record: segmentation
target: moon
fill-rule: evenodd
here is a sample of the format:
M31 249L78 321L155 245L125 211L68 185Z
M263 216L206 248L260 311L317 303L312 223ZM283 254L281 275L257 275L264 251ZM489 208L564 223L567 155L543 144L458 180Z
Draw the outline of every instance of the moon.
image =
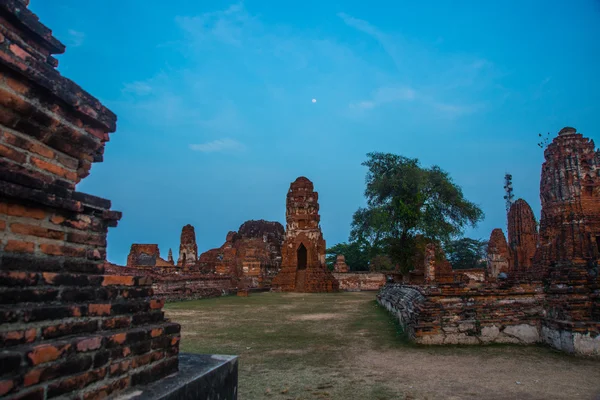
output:
M312 103L316 103L317 101L314 97L312 100Z

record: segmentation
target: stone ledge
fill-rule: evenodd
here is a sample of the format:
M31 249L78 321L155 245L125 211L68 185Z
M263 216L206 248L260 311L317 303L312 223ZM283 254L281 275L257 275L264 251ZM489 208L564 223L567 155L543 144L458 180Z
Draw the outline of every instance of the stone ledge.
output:
M238 365L238 356L210 355L205 355L182 353L179 356L179 372L147 385L138 385L118 394L113 400L168 400L191 399L237 399Z

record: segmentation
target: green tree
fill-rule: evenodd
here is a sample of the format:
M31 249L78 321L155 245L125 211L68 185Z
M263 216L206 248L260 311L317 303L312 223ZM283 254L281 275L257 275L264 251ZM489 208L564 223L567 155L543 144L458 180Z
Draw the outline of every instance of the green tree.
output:
M333 270L337 255L344 255L347 265L351 271L369 271L369 262L370 258L368 249L365 243L357 242L352 242L350 243L339 243L331 247L326 250L326 262L329 269Z
M446 256L448 260L452 265L453 269L486 268L487 241L468 238L462 238L450 242L445 248Z
M464 198L461 188L454 183L448 174L437 166L422 168L418 160L388 153L368 153L368 160L363 163L367 168L365 196L367 200L367 207L359 208L353 217L350 240L368 242L372 257L378 254L388 254L394 264L398 264L403 272L413 269L412 261L416 244L415 237L420 234L429 239L447 244L453 238L461 235L466 226L475 226L483 217L483 212L478 206Z

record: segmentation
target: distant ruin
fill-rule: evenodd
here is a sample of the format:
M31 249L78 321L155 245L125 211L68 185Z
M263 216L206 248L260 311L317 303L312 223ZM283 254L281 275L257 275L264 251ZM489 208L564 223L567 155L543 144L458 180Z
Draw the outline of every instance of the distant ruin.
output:
M600 356L600 306L598 261L600 254L600 151L595 149L594 142L577 133L574 128L563 128L544 152L545 160L541 172L540 195L542 206L539 234L530 206L523 200L517 200L508 211L508 243L501 229L495 229L491 235L488 251L488 269L484 277L461 271L455 271L452 281L430 281L423 284L388 284L378 294L378 301L397 317L407 333L418 343L427 344L545 343L566 352Z

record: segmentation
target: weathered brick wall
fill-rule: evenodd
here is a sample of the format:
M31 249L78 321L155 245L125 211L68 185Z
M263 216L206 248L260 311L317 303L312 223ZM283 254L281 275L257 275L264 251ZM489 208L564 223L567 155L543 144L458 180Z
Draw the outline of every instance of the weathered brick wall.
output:
M94 98L56 71L57 61L50 55L63 52L64 48L25 6L21 1L3 0L0 5L0 396L17 399L47 399L60 396L85 399L102 398L129 386L156 380L178 369L179 325L166 321L162 312L163 300L152 299L151 279L127 276L104 275L107 230L120 220L121 213L110 210L110 201L75 191L76 184L89 174L92 162L102 161L105 141L116 126L116 117Z
M597 264L577 263L558 263L549 269L549 275L546 281L546 312L542 321L542 341L558 349L573 353L592 355L600 355L600 278Z
M417 286L413 286L393 284L383 286L377 296L378 303L384 307L398 319L398 321L407 337L413 340L416 340L416 331L419 325L420 312L425 301L425 296L421 293L421 289Z
M162 299L168 301L176 301L215 297L230 294L235 288L235 282L231 277L204 273L184 271L174 271L163 268L134 268L118 266L113 264L107 264L105 272L115 275L146 277L152 279L152 286L155 298Z
M365 273L361 273L357 272L353 273L340 273L334 272L333 275L339 284L339 289L345 291L377 291L386 284L386 276L382 273L371 272Z
M476 344L499 343L533 344L540 341L540 331L544 300L543 286L541 281L501 286L495 285L474 289L460 284L450 284L430 287L424 286L409 286L397 284L386 285L378 295L378 302L397 314L399 310L410 309L411 319L398 315L400 323L410 322L409 330L415 341L422 344ZM413 294L416 289L423 297ZM410 305L418 300L419 305Z

